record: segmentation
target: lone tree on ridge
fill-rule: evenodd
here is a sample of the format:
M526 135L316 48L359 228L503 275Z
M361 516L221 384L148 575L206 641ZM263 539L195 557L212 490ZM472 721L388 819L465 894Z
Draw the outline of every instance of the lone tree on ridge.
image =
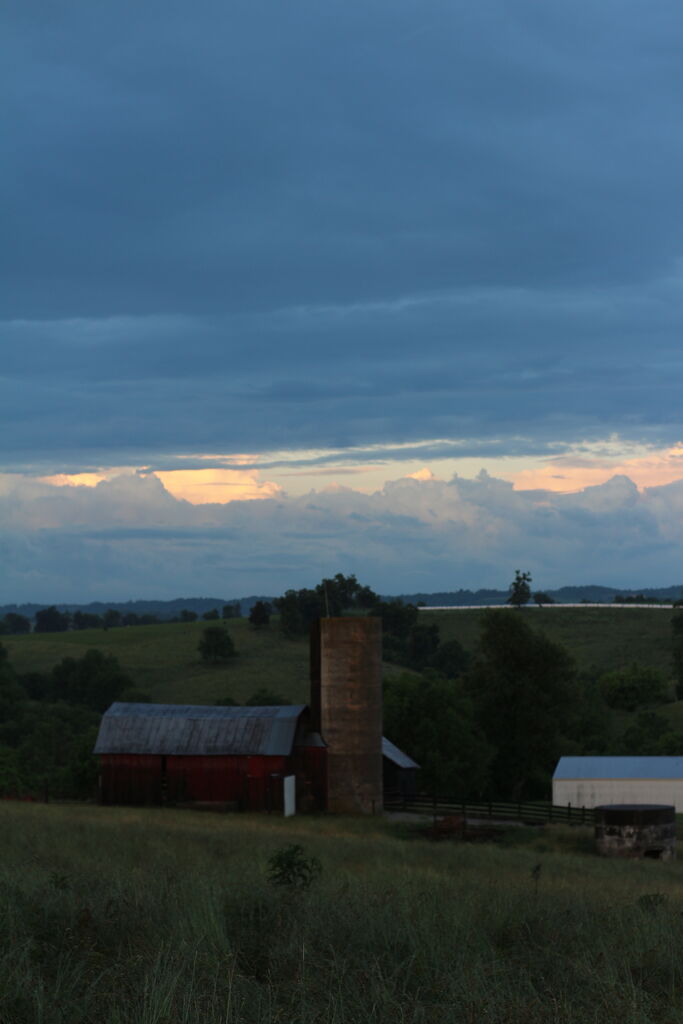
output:
M518 568L515 572L515 578L509 588L509 595L507 599L507 603L519 608L528 603L531 597L531 590L530 585L532 578L530 572L521 572Z

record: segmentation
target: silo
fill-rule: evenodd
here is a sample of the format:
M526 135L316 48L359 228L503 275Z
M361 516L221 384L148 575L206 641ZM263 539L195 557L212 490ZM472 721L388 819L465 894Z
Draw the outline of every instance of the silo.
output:
M320 619L320 639L319 684L316 678L316 666L312 666L312 706L314 717L318 711L315 689L319 686L320 731L327 746L327 810L339 813L380 813L383 805L382 756L382 661L381 619L365 617L342 617Z
M627 858L650 858L668 860L676 857L676 823L674 806L649 804L615 804L596 807L594 811L596 844L598 852L603 855Z

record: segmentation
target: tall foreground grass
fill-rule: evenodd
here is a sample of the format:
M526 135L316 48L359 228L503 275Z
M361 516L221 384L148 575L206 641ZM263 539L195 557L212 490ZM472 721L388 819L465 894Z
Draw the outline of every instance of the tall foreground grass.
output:
M620 1022L680 1022L683 1018L683 864L611 863L577 850L588 845L580 833L556 830L528 847L438 844L399 838L378 821L199 815L187 812L3 804L0 808L0 1021L4 1024L196 1024L200 1022L309 1024L482 1022ZM307 893L269 885L266 864L275 851L294 841L322 862L322 874Z

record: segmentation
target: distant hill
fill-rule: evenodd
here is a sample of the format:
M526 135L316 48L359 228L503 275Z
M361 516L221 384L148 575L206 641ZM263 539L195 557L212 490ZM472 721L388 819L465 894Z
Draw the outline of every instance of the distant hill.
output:
M683 584L662 588L641 588L635 589L606 587L594 585L564 587L557 589L544 591L557 603L573 604L582 602L611 604L616 596L634 597L638 595L665 601L675 601L683 595ZM475 591L461 589L450 592L401 594L400 599L407 603L422 603L429 607L444 606L470 606L474 607L487 605L506 604L509 592L505 590L483 589Z
M155 615L160 621L167 621L178 617L183 610L193 611L200 616L205 612L217 609L221 612L224 605L240 603L241 615L248 615L251 608L258 600L273 601L273 597L250 596L241 598L179 598L171 600L132 600L121 602L59 603L55 605L60 611L72 613L76 611L100 615L111 609L124 613L132 613L138 615ZM22 604L9 604L0 606L0 618L11 612L17 613L33 619L37 611L46 607L47 603L26 603Z
M193 611L199 616L214 609L221 611L225 604L240 604L241 615L247 616L256 601L273 602L276 598L265 595L252 595L239 598L184 597L171 600L131 600L124 602L59 603L55 606L62 612L81 612L102 615L109 609L139 615L155 615L161 622L177 618L183 610ZM673 601L683 597L683 584L661 588L622 589L593 585L564 587L545 591L557 604L586 602L611 604L617 595L634 597L640 595L665 601ZM407 603L422 603L428 607L505 605L508 597L508 590L486 589L472 590L460 589L456 591L391 595L382 595L383 600L399 599ZM37 611L45 608L47 603L1 604L0 618L11 612L18 613L33 619Z

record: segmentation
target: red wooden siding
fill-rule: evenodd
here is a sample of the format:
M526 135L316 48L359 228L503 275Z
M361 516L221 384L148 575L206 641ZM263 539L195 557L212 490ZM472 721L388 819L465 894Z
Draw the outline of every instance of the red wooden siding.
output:
M283 756L171 756L118 754L101 756L102 779L101 798L104 804L153 804L187 802L237 802L242 809L257 810L279 809L282 801L280 777L291 772L290 759Z
M161 757L156 755L121 754L123 755L101 755L101 801L106 804L128 804L159 805L162 799L161 774Z

